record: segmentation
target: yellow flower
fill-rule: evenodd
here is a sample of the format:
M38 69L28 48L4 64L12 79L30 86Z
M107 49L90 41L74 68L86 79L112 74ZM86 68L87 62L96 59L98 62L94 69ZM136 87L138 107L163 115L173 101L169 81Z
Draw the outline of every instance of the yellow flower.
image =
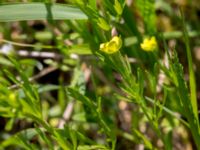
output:
M116 36L115 36L108 42L100 44L100 50L108 54L111 54L116 52L120 50L118 49L120 49L122 45L122 41L120 37Z
M154 36L150 38L146 38L142 41L144 42L140 44L141 48L146 51L153 51L157 49L157 42L155 37Z

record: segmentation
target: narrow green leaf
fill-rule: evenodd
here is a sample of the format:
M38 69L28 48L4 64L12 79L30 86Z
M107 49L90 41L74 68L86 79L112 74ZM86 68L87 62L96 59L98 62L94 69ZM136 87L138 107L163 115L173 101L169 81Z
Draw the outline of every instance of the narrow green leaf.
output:
M87 19L87 16L79 9L78 8L67 5L55 4L35 3L20 3L18 4L11 4L1 5L0 8L0 22L18 21L33 20L46 20L44 19L51 20L58 20L77 19Z
M38 134L41 138L48 146L49 149L52 150L53 150L53 142L52 144L49 138L45 133L43 130L43 128L35 127L35 129Z
M78 150L97 150L95 149L104 150L109 150L109 149L102 145L79 145L78 148Z
M1 142L1 146L4 148L5 148L10 145L21 145L23 147L22 143L18 140L18 137L23 137L27 139L27 141L32 139L36 134L37 136L37 133L35 129L31 128L29 129L27 129L19 132L5 140L6 141Z
M190 129L194 138L194 140L197 146L197 149L200 150L199 142L200 136L200 131L198 119L195 114L193 109L194 109L190 98L189 93L186 82L185 83L183 71L183 66L181 64L180 65L176 52L174 56L174 61L172 65L174 72L175 75L177 79L177 92L179 97L180 97L182 110L184 110L184 112L189 123L190 127Z
M143 140L145 146L150 149L153 149L153 147L151 143L147 137L146 137L141 133L139 131L135 129L133 129L133 133L139 138Z
M197 99L196 86L195 71L194 73L193 63L191 51L189 37L188 32L186 28L186 25L183 14L182 17L182 21L184 30L183 32L186 49L186 52L188 61L189 73L189 78L190 90L191 102L194 113L198 122L199 122L198 117L198 110Z

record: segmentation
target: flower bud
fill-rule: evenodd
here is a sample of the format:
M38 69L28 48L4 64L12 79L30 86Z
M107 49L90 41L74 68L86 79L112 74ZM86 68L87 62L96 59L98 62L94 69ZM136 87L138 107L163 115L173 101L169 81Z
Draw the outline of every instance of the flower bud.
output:
M102 18L98 18L97 25L104 30L108 31L109 29L110 31L110 27L106 21Z
M117 0L115 0L114 7L114 8L118 15L121 15L123 11L123 9L119 1Z

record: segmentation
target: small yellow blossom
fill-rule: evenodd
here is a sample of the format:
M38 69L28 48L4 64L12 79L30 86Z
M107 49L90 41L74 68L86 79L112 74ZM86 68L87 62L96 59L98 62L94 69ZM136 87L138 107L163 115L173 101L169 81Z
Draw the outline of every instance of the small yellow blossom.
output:
M157 42L155 37L154 36L150 38L146 38L142 41L144 42L140 44L141 48L146 51L153 51L157 49Z
M120 50L118 49L120 49L122 45L122 41L120 37L116 36L115 36L108 42L100 44L100 50L108 54L111 54L116 52Z

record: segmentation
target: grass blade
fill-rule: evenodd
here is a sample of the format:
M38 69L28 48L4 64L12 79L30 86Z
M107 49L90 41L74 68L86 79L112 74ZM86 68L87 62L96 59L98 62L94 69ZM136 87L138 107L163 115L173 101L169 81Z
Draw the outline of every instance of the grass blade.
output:
M189 39L188 33L186 28L186 24L184 18L185 17L181 14L184 30L183 35L184 35L184 39L186 48L187 57L188 61L189 75L190 92L191 96L191 101L193 110L197 120L198 120L198 110L197 99L196 86L196 82L195 75L193 67L193 63L191 51Z
M78 8L67 5L55 4L35 3L20 3L18 4L9 4L1 5L0 8L0 22L18 21L33 20L46 20L44 19L51 20L58 20L77 19L87 19L87 16L79 9Z

